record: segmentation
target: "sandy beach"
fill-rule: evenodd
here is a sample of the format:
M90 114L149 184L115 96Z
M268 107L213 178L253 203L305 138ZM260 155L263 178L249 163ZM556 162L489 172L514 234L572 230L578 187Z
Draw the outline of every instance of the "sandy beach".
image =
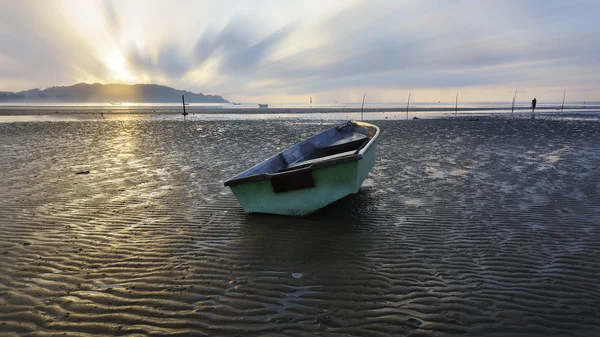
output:
M600 125L598 121L481 117L376 122L382 128L375 167L359 192L304 219L245 214L223 181L285 148L337 123L319 120L231 120L227 121L124 119L0 123L0 335L5 336L316 336L600 336Z

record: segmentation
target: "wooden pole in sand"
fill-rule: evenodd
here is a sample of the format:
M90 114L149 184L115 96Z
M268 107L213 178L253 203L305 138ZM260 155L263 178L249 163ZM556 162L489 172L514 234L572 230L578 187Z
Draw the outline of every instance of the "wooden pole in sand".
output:
M411 93L409 93L407 101L406 116L407 121L408 119L409 105Z
M566 89L564 89L563 98L562 104L561 107L561 114L563 113L564 103L566 95Z
M182 100L183 112L182 114L184 117L188 115L187 111L186 113L185 104L184 95L182 95Z
M457 105L458 97L458 93L456 94L455 109L455 116L457 116Z
M516 88L515 93L513 97L512 103L511 114L514 113L515 100L516 100L517 89Z
M363 98L361 108L361 122L363 119L363 113L364 103L366 95L365 93L363 96Z

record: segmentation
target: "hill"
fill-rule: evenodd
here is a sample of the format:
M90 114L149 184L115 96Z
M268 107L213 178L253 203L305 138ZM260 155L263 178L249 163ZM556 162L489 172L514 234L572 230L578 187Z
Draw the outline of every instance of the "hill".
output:
M200 93L193 93L189 91L180 90L165 86L153 84L137 84L133 85L121 84L94 84L81 83L71 86L62 86L50 87L42 90L38 89L34 89L18 92L0 92L0 102L67 102L71 103L104 102L158 103L170 103L181 102L181 95L185 95L186 103L228 103L228 101L217 95L207 95Z

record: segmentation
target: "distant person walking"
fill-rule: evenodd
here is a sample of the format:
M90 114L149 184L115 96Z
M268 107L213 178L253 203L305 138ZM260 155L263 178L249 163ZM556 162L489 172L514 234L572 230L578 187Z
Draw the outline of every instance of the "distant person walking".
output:
M535 97L532 101L532 113L534 113L536 107L537 101L537 100Z

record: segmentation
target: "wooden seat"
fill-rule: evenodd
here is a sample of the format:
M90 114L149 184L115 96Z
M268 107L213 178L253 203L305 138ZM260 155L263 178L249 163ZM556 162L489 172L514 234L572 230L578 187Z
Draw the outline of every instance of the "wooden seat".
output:
M293 163L281 170L279 170L279 172L283 172L296 169L303 167L308 166L312 164L332 159L339 158L351 155L352 155L356 152L353 150L349 151L335 154L304 161Z
M335 142L324 147L317 148L315 152L316 152L316 157L329 156L338 153L350 151L358 149L368 142L369 138L365 135L356 133L351 136L352 137L343 138Z
M354 154L368 142L370 138L364 134L356 133L351 133L340 139L326 146L316 148L313 153L295 162L286 165L277 172L284 172L297 169L312 164L346 156Z

